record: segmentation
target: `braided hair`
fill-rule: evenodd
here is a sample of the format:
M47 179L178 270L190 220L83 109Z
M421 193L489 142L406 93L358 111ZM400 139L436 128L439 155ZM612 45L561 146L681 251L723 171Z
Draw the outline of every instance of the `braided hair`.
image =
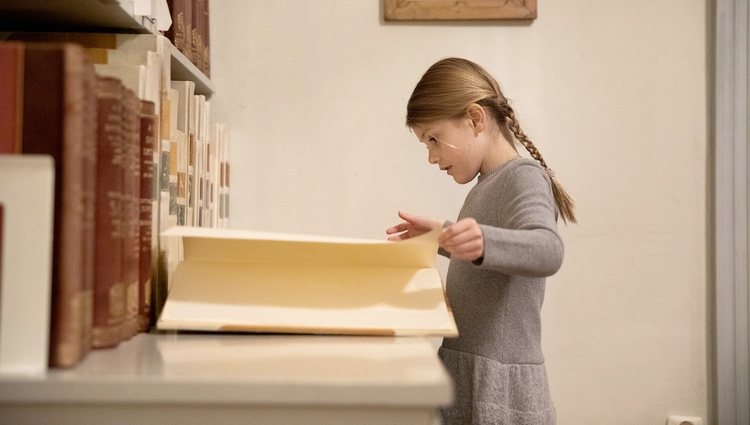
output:
M476 104L482 106L495 120L501 130L508 129L514 137L545 170L550 178L556 206L564 222L576 222L574 211L574 202L561 185L535 145L522 129L514 111L494 78L478 64L462 58L448 58L437 62L428 69L417 84L407 104L406 126L413 127L418 124L437 121L442 119L461 118L465 116L469 105Z

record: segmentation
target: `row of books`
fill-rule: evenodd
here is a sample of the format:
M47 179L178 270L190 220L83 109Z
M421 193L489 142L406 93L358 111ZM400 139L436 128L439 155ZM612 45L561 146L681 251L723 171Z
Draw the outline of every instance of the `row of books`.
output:
M163 229L179 226L225 228L229 226L229 134L227 124L210 122L210 104L203 95L195 95L195 84L191 81L172 81L166 102L170 120L163 125L161 156L162 167L159 179L160 201L160 221ZM166 275L155 292L157 306L163 305L174 270L183 257L181 240L173 238L163 238L159 241L164 250L160 260Z
M172 20L172 25L165 35L174 45L180 51L207 76L210 76L210 48L209 25L209 0L167 0Z
M163 300L168 276L163 272L168 258L179 260L180 248L163 245L157 235L172 225L226 226L228 219L227 129L223 124L210 124L209 105L205 97L177 89L193 83L170 81L169 62L154 35L68 34L26 35L46 42L0 42L0 126L0 154L48 154L55 159L55 194L49 365L64 368L78 363L92 347L110 347L154 324ZM51 42L80 37L83 43Z

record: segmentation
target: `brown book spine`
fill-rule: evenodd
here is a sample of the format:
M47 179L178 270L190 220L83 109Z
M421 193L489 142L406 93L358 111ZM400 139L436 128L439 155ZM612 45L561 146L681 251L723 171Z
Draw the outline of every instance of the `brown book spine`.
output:
M123 183L123 206L125 234L123 244L123 280L125 284L126 304L126 312L123 338L128 339L137 333L138 299L139 277L139 255L140 251L139 234L140 176L140 121L139 117L140 101L134 92L128 89L124 96L124 153L125 173Z
M204 46L202 58L202 70L207 77L210 77L210 42L209 9L209 0L204 0L204 4L203 33L203 44Z
M23 108L22 102L23 98L23 83L24 51L22 43L14 42L2 42L0 46L0 154L17 153L21 152L21 143Z
M204 44L203 40L204 22L204 12L205 4L204 0L192 0L192 28L191 51L192 55L191 60L202 72L203 64L203 54Z
M152 262L152 220L154 212L152 206L154 187L154 151L156 147L157 127L157 117L154 103L142 99L140 113L140 228L139 278L138 303L138 331L147 331L150 324L151 294Z
M0 203L0 289L4 286L1 285L3 284L2 280L3 272L3 244L4 222L4 209L3 204ZM2 297L0 296L0 303L2 301ZM2 291L0 290L0 295L2 294Z
M87 71L83 72L84 114L84 147L83 151L85 168L84 169L84 193L86 205L84 223L84 236L85 240L84 267L85 278L84 282L83 313L83 345L88 349L92 347L93 331L93 303L95 248L95 225L96 193L98 182L96 178L98 153L97 124L98 108L96 94L96 76L93 65L89 57L85 55Z
M84 181L93 172L96 145L91 138L93 132L85 130L90 121L85 115L92 110L85 105L90 87L86 80L93 77L93 67L88 61L82 48L71 44L28 44L25 49L22 153L51 154L55 160L55 199L50 346L50 365L62 367L72 366L82 359L90 347L85 343L90 332L86 327L91 325L91 289L93 285L93 261L85 257L91 254L93 232L87 231L94 226L86 220L93 220L92 185ZM44 118L44 125L40 125L40 116Z
M191 0L168 0L168 4L170 11L172 20L172 24L170 28L166 33L166 37L172 42L174 46L190 60L192 60L192 13Z
M125 289L122 277L122 246L124 234L122 212L122 196L124 171L123 145L121 132L122 122L122 84L118 79L106 77L98 77L97 85L98 121L97 129L98 137L97 187L95 228L96 242L93 338L92 345L96 347L111 347L120 343L125 313Z
M113 33L97 32L83 32L79 33L73 32L44 32L20 31L7 33L7 40L12 41L17 41L43 43L74 43L85 47L98 48L113 49L117 48L117 34Z

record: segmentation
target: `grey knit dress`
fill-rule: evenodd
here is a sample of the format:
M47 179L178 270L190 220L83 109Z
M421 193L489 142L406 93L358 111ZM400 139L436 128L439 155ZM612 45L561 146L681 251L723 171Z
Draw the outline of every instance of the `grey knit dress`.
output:
M544 297L545 277L554 274L560 267L563 256L563 244L556 230L556 210L549 177L543 168L531 159L516 158L479 177L478 183L470 190L458 218L472 217L479 223L484 237L484 256L477 261L450 260L445 290L459 330L458 338L444 338L439 355L453 379L455 387L454 405L442 411L444 424L484 424L543 425L556 424L556 415L550 394L541 346L540 313Z

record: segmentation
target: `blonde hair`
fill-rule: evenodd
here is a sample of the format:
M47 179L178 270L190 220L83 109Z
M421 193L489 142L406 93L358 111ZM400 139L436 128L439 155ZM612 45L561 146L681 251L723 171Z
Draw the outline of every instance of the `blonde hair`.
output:
M561 185L534 144L521 128L514 112L495 79L479 65L466 59L456 58L449 58L438 61L428 69L417 84L407 104L406 125L411 128L417 125L445 119L455 119L465 117L469 106L477 104L483 107L495 120L501 130L507 135L508 128L517 141L521 143L535 160L546 170L551 180L554 199L563 221L575 223L574 202Z

